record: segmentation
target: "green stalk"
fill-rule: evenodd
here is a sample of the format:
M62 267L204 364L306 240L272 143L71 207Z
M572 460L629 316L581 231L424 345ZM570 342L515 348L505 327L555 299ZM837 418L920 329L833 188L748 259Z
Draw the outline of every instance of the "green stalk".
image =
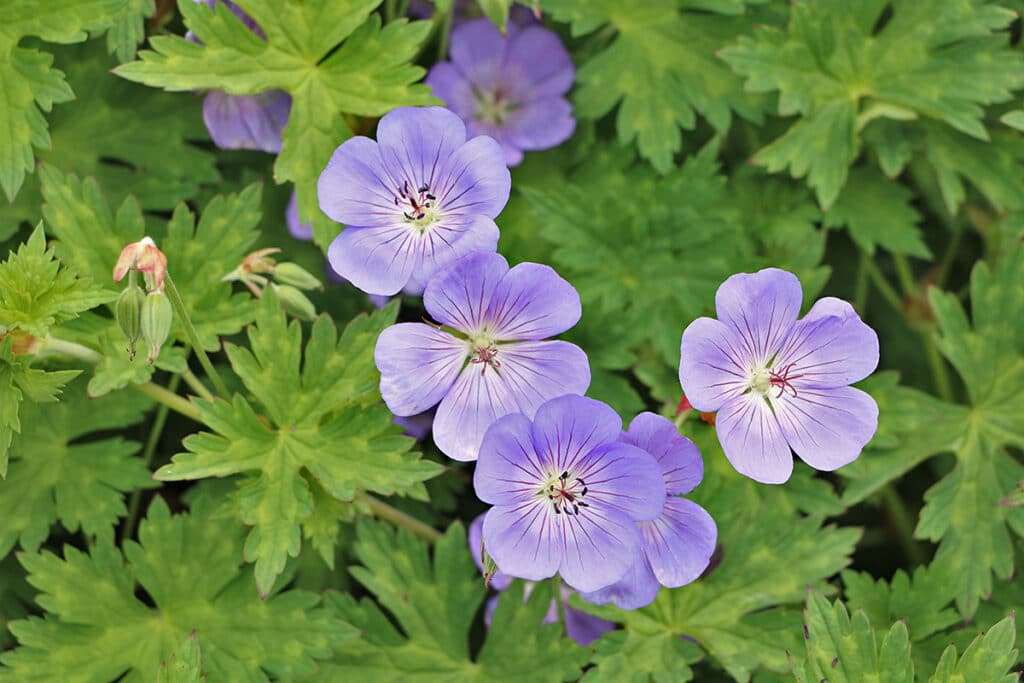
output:
M102 354L86 346L73 342L57 338L47 337L41 341L36 353L36 355L41 356L50 354L67 356L91 364L99 363L103 358Z
M862 319L866 316L867 308L868 296L870 292L870 284L868 266L868 262L870 258L864 250L860 250L856 275L854 295L854 308Z
M444 61L447 59L449 42L454 14L455 4L453 1L447 12L445 12L442 21L440 31L440 36L438 46L437 61Z
M443 536L440 532L417 519L391 506L379 499L365 493L362 499L377 517L388 521L431 543L438 541Z
M913 535L913 524L909 513L903 501L893 485L889 483L880 490L884 503L895 526L902 546L912 566L918 566L924 564L925 559L920 545Z
M865 259L864 264L870 278L875 287L891 307L898 312L902 312L903 308L903 302L901 296L880 271L875 263L869 259Z
M186 384L201 398L208 401L212 401L216 398L194 374L190 369L186 368L181 374L180 377L185 380Z
M162 404L174 411L197 422L202 422L202 415L198 408L181 396L163 387L152 382L147 382L142 384L136 384L130 385L141 393Z
M170 409L168 405L161 403L158 407L156 415L143 452L143 459L148 470L150 467ZM129 503L127 515L121 527L121 541L129 538L134 534L137 523L142 491L141 489L137 489L132 493ZM169 381L167 390L172 393L176 391L181 379L181 375L174 375Z
M566 638L568 636L568 629L566 617L566 608L565 603L561 589L561 580L557 574L551 578L555 593L554 598L557 604L559 621L563 626Z
M164 281L166 292L174 310L184 329L187 339L197 356L201 365L212 383L218 395L226 400L230 397L230 392L217 371L212 364L201 344L196 331L185 308L184 303L169 273L165 273Z

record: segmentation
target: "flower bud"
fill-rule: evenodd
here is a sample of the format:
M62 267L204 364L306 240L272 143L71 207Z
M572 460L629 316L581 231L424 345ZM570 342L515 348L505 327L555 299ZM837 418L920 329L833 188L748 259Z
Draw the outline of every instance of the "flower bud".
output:
M304 294L298 289L289 285L274 285L274 290L278 297L285 311L299 318L307 321L312 320L316 317L316 311L314 306Z
M164 291L155 291L146 296L143 304L141 325L142 335L149 348L148 364L153 364L169 334L173 319L173 313L171 304Z
M141 326L142 312L146 294L132 281L120 294L115 307L116 318L123 332L128 340L128 351L130 359L134 359L136 352L136 344L142 333Z
M323 288L322 283L314 276L305 269L294 263L286 262L278 264L274 269L273 274L276 281L284 285L290 285L303 290L319 290Z
M147 280L152 282L152 289L160 288L167 270L167 257L155 244L151 238L145 236L142 240L125 246L121 253L113 271L113 280L118 281L122 280L129 271L134 269L143 273L147 276Z

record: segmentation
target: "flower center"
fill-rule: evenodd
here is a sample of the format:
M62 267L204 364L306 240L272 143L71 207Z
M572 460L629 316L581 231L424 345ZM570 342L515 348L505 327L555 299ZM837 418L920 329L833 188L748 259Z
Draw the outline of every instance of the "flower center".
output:
M492 367L497 370L501 365L501 362L495 358L499 352L498 348L490 337L486 335L480 335L472 339L471 363L481 365L481 375L485 374L488 367Z
M790 392L793 397L797 397L797 391L791 380L799 379L802 375L792 373L796 364L791 363L779 370L774 370L769 367L764 367L754 371L750 379L750 388L766 397L773 389L778 391L774 398L781 398L784 392Z
M553 505L555 514L567 514L580 515L580 509L590 507L583 499L588 494L588 487L582 478L572 476L568 471L563 471L558 477L549 476L546 486L539 491L537 495L546 495Z
M477 119L483 122L501 126L516 107L514 103L509 101L505 93L500 88L491 92L482 92L477 94L477 102L478 106Z
M398 195L394 197L395 206L401 209L407 223L413 224L422 231L434 223L439 215L436 196L431 194L429 185L425 182L414 190L407 180L398 189Z

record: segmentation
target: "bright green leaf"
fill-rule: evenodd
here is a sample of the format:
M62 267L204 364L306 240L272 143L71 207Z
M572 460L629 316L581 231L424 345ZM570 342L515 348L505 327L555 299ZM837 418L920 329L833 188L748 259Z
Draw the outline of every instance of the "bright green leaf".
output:
M157 683L202 683L207 680L203 672L201 652L196 634L194 631L189 637L185 639L179 647L171 656L167 662L162 664L157 674Z

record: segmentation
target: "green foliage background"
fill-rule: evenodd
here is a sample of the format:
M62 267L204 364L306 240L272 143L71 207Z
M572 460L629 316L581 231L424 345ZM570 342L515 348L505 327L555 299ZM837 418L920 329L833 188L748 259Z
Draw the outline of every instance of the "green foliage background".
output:
M622 626L583 648L543 620L554 589L517 583L502 596L489 629L482 624L487 590L472 562L463 527L484 508L473 496L470 469L403 435L380 400L371 352L378 332L396 320L419 320L419 302L406 299L376 311L348 285L309 293L319 315L312 323L289 318L271 292L259 299L222 278L257 248L282 248L277 257L322 273L322 251L340 229L317 209L315 181L335 147L395 107L436 102L421 78L444 51L453 11L482 14L504 26L511 2L438 3L432 20L409 20L401 0L238 0L267 35L258 39L227 8L161 0L0 0L0 336L0 645L0 682L392 681L605 682L729 681L1011 683L1021 669L1013 616L1024 604L1020 573L1024 542L1024 51L1020 0L539 0L543 22L562 36L578 68L571 98L579 125L572 139L513 168L513 195L498 221L508 260L548 262L580 290L584 319L565 336L586 349L594 372L590 393L629 417L644 409L675 417L680 332L693 318L713 311L714 290L730 274L775 265L799 275L808 304L822 293L846 298L880 334L881 371L861 385L880 403L879 431L856 463L828 476L801 465L785 487L758 486L730 469L710 425L691 415L680 427L704 453L706 479L693 495L718 521L720 546L713 568L692 585L662 592L651 606L631 612L570 602ZM152 367L142 351L132 361L112 312L118 288L109 278L121 247L150 234L165 252L199 338L231 395L214 397L180 319ZM202 125L201 90L246 94L278 88L291 93L293 108L280 155L216 150ZM297 243L284 228L283 210L293 187L317 241ZM181 38L188 27L203 44Z

